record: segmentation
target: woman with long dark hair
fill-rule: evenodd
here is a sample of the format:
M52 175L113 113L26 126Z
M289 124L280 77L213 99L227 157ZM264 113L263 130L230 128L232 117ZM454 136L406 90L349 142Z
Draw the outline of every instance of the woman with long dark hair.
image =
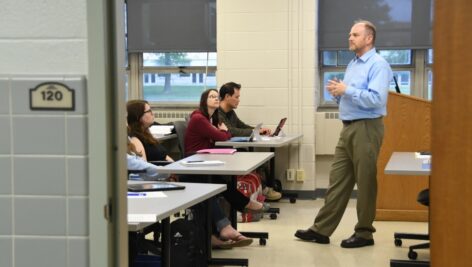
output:
M149 128L154 122L154 117L153 112L148 102L144 100L131 100L127 102L127 112L128 134L131 138L131 142L136 148L138 152L142 154L143 159L149 161L174 161L168 154L167 149L159 143L151 134Z

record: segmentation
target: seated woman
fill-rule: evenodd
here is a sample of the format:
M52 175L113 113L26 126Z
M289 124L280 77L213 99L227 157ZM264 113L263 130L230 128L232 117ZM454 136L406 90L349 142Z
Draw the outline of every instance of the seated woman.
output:
M190 155L195 154L197 150L204 149L213 148L215 141L225 141L231 138L231 134L229 133L228 129L224 123L219 123L217 114L219 105L218 91L215 89L208 89L202 93L200 101L199 109L195 110L190 116L190 118L185 135L185 154ZM250 199L237 190L231 183L231 178L220 176L214 176L212 181L218 183L223 183L227 184L227 190L223 194L224 198L237 210L246 212L248 211L262 212L264 207L262 203Z
M142 158L147 161L174 161L168 154L167 149L159 143L151 134L149 128L154 123L154 116L151 108L147 101L143 100L131 100L127 102L127 112L128 134L131 138L131 143L133 143L137 151L142 154Z

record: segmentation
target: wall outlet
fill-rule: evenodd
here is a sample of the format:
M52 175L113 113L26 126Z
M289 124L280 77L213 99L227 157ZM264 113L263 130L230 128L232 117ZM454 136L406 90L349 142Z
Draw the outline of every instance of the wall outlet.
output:
M286 172L286 177L287 181L295 181L296 174L296 170L294 169L287 169Z
M300 169L296 170L296 181L299 182L304 182L305 178L305 173L303 169Z

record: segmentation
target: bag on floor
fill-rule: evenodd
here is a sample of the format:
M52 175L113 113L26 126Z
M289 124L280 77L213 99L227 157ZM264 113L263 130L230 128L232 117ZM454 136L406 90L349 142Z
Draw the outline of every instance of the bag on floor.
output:
M205 236L204 225L200 219L201 215L199 214L195 214L195 210L192 210L192 216L185 216L185 218L179 218L171 223L171 252L172 266L187 267L192 267L207 266L206 248L205 240L208 238Z
M259 174L255 172L251 172L251 173L237 177L237 189L244 195L252 200L257 201L263 203L265 199L262 193L262 189L261 180ZM256 213L248 212L244 213L238 212L238 222L246 222L259 221L262 217L264 213Z

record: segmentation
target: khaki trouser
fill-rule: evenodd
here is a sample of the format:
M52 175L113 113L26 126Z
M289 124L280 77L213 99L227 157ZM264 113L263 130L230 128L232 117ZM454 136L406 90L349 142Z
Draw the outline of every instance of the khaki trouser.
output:
M334 160L331 168L329 182L329 187L326 194L324 206L320 210L311 229L323 235L330 236L334 231L338 225L343 215L355 184L357 184L357 212L358 222L355 227L355 232L356 236L368 239L372 239L372 233L376 231L372 224L375 218L376 208L377 182L377 160L384 133L384 127L382 118L357 121L353 122L348 125L344 125L335 151Z

